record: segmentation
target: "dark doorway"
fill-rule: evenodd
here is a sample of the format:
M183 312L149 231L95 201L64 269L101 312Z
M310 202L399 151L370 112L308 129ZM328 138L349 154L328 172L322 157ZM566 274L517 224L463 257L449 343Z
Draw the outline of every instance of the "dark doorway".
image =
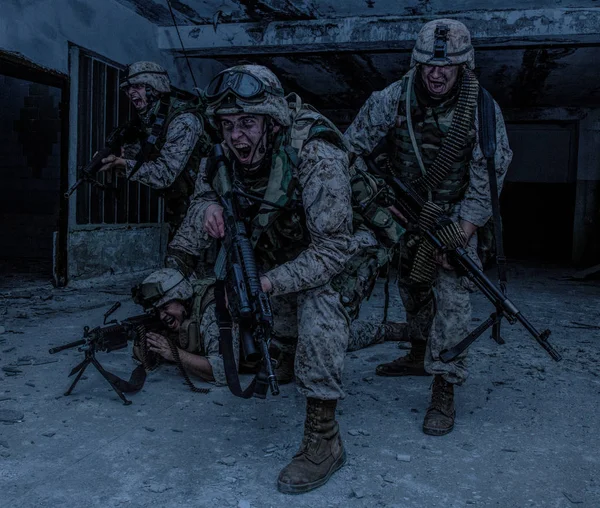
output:
M0 54L1 69L0 80L0 108L2 119L0 126L0 236L3 240L0 255L0 288L10 289L25 283L53 281L61 285L61 262L65 252L60 231L66 210L62 210L61 187L66 161L65 145L67 134L64 128L63 105L68 91L66 78L41 68L10 54Z
M572 257L574 216L576 189L575 183L577 132L575 123L551 124L514 124L507 126L509 139L513 153L513 160L506 178L501 198L501 205L504 227L505 254L512 259L529 260L545 263L569 263Z

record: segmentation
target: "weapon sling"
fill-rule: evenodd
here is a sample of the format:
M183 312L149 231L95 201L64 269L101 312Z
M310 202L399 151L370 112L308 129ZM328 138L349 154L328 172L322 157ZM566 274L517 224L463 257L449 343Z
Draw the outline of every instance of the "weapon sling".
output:
M233 322L226 305L225 294L225 280L217 280L215 287L216 312L220 334L220 348L223 359L224 369L228 387L233 395L246 399L251 398L255 391L258 373L246 388L242 389L235 360L233 342Z
M136 157L136 162L128 178L130 180L135 176L141 167L148 159L153 149L154 149L163 130L168 113L170 104L169 95L166 99L162 98L152 126L150 135L148 136Z

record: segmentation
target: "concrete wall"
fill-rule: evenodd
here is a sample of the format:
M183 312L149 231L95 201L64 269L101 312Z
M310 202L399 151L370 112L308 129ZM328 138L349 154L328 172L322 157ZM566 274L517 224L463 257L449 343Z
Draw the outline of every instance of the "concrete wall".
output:
M578 161L577 182L573 248L573 260L581 266L589 266L600 262L600 126L600 109L594 109L579 123L579 138Z
M143 225L133 227L119 225L115 226L80 226L70 232L69 280L93 277L108 274L136 272L162 266L165 247L166 230L164 226L156 225Z
M53 233L57 228L59 201L60 155L60 133L58 104L60 99L60 89L0 75L0 172L0 236L3 248L0 256L4 258L39 259L51 260Z
M2 0L0 20L0 50L18 52L38 64L68 74L68 41L76 44L122 64L137 60L154 60L166 67L177 86L188 86L181 62L176 63L172 57L157 51L156 28L151 22L113 0Z

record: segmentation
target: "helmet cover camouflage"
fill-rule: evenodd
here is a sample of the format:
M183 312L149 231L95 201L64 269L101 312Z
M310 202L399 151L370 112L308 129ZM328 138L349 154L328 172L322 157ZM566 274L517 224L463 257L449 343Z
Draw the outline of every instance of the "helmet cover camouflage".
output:
M465 25L459 21L451 19L438 19L425 24L419 32L411 57L411 68L419 63L421 64L441 66L466 64L467 68L474 69L474 52L469 31Z
M226 94L217 98L213 103L208 99L207 115L211 124L218 129L215 119L216 115L234 115L243 113L269 116L282 126L291 126L291 113L287 102L283 94L283 88L279 80L274 73L264 66L256 65L239 65L227 69L218 74L231 73L242 73L249 74L258 80L267 89L263 94L261 100L244 101L243 99L232 94ZM274 95L267 90L279 90L281 94Z
M131 64L126 68L123 79L120 84L121 89L134 84L144 84L152 87L157 91L163 93L168 93L171 91L170 80L167 71L162 67L154 62L144 61L140 61Z
M181 272L172 268L163 268L152 273L140 284L138 302L145 307L151 307L158 308L174 300L180 300L184 301L193 297L193 288L191 284Z

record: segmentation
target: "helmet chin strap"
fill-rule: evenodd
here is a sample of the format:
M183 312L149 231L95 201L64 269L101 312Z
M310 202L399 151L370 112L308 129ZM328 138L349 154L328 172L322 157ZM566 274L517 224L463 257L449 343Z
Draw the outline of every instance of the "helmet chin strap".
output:
M266 120L266 125L256 145L253 149L250 161L253 161L256 152L264 156L259 161L255 162L251 162L248 164L241 164L246 171L253 172L260 168L266 159L266 154L271 150L273 141L271 135L273 131L273 127L272 120L270 119ZM263 146L263 141L266 136L266 142Z
M156 91L153 87L149 85L145 85L146 99L147 106L143 112L139 113L144 116L149 114L149 113L153 108L156 103L160 98L160 93Z

